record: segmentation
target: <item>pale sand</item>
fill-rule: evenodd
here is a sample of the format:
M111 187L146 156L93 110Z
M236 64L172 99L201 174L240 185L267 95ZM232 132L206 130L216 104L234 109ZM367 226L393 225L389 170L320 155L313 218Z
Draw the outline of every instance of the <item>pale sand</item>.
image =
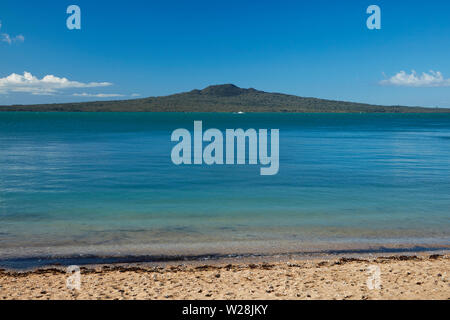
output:
M309 260L269 263L245 264L241 263L203 266L196 265L135 268L128 268L109 266L92 269L81 268L81 291L67 289L66 284L67 274L59 270L45 270L23 273L0 271L0 299L228 299L446 299L450 299L450 255L407 256L366 259ZM379 289L369 289L367 283L369 266L379 266L381 273L381 285Z

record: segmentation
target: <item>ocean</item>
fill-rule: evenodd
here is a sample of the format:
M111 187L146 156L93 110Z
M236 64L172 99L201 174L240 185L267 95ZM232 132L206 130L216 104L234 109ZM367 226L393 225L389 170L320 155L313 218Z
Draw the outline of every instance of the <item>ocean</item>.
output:
M145 113L66 113L2 112L0 116L0 267L29 267L54 263L64 264L117 261L155 261L175 259L227 257L310 252L355 252L393 250L404 247L411 251L450 247L450 114L301 114ZM171 151L176 143L171 141L171 133L178 128L185 128L192 132L195 120L202 121L204 129L279 129L279 173L271 176L260 176L261 165L175 165L171 160Z

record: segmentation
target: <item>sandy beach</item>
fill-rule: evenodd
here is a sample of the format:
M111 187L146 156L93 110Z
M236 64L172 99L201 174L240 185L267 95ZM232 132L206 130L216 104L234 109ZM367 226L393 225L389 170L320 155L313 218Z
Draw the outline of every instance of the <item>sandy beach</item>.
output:
M201 265L188 264L151 267L121 266L108 265L91 268L82 267L80 277L81 281L80 290L67 288L68 275L64 269L43 269L25 272L9 271L0 271L0 299L139 299L161 300L176 299L358 299L450 299L450 255L422 255L413 256L398 256L370 258L339 258L327 260L321 259L274 262L244 263L238 262L229 264ZM379 270L379 279L375 278Z

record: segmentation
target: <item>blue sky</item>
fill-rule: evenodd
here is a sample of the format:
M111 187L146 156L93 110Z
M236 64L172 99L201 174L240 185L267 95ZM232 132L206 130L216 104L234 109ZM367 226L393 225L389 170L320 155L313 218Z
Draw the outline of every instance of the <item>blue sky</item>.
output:
M313 97L391 105L395 104L450 107L450 0L408 0L382 1L378 0L252 1L195 1L103 1L99 0L45 1L1 0L0 5L0 104L18 104L102 100L165 95L207 86L211 84L233 83L241 87ZM67 6L75 4L81 8L81 30L68 30L66 26ZM381 30L368 30L366 8L374 3L381 8ZM40 80L49 75L68 79L68 85L49 91L39 91ZM37 78L37 88L24 87L8 78L12 73L23 77L25 71Z

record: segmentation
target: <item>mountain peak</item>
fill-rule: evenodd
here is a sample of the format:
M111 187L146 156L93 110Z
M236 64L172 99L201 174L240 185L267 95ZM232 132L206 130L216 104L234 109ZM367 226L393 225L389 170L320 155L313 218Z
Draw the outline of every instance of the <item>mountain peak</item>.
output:
M247 92L249 90L240 88L239 87L233 84L224 84L222 85L212 85L207 87L199 92L203 95L209 95L221 97L236 96Z

